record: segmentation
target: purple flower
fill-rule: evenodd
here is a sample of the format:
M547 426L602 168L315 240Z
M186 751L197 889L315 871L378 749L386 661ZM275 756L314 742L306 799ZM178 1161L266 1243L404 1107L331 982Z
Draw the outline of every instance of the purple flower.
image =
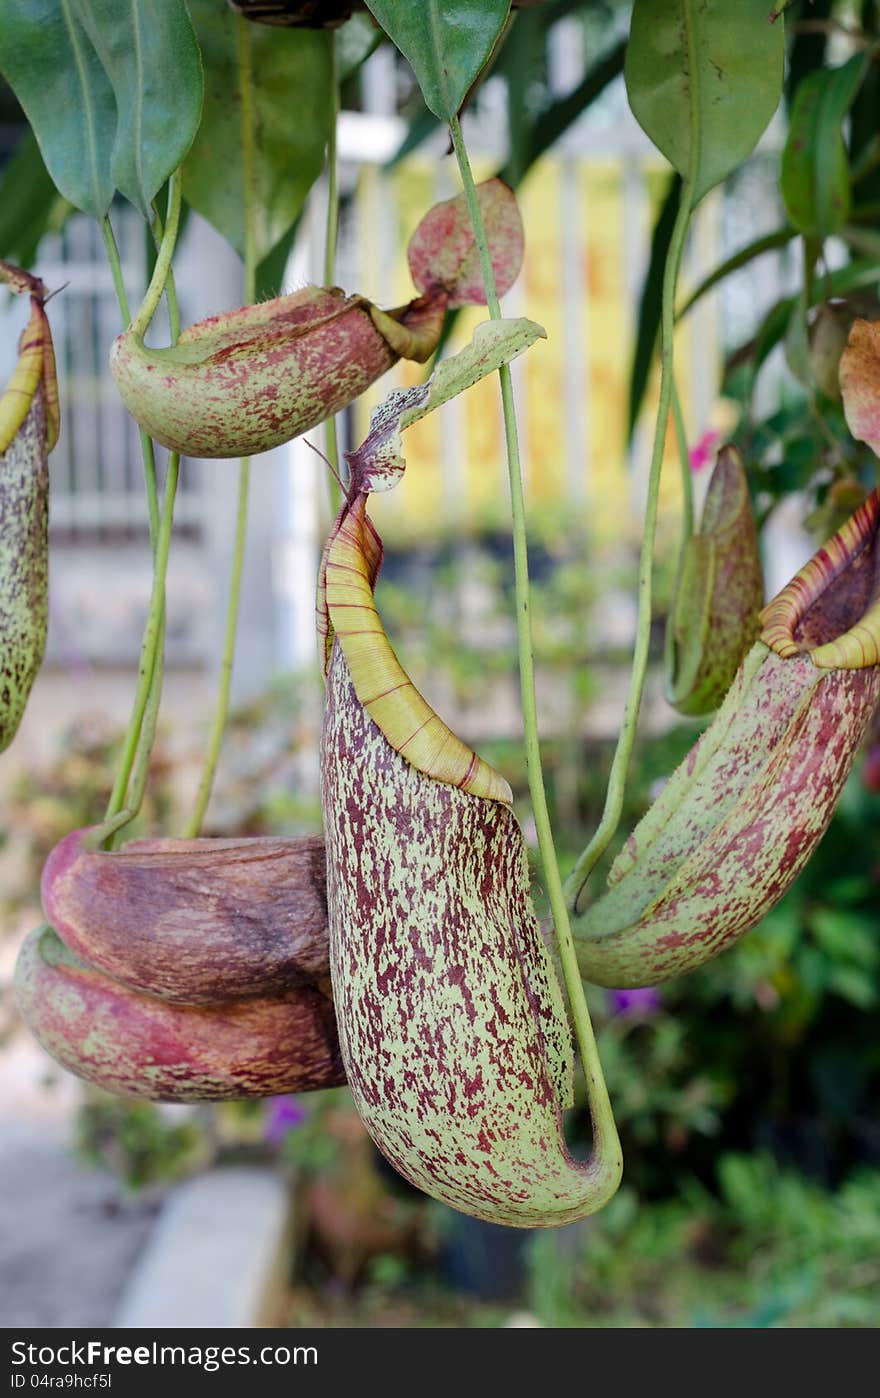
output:
M298 1127L306 1120L308 1113L295 1096L286 1095L268 1099L264 1126L264 1138L270 1145L277 1146L282 1144L288 1132Z
M640 987L627 989L613 989L608 992L610 1013L616 1016L634 1016L649 1017L660 1009L662 1002L659 990L655 987Z
M696 473L704 468L710 461L714 453L714 448L720 437L720 432L713 430L707 430L689 452L689 460L691 471Z

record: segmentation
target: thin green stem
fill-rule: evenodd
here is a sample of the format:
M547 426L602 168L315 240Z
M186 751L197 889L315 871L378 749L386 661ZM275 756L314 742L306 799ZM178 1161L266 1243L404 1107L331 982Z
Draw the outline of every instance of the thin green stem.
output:
M169 324L171 343L175 343L180 334L181 326L179 307L173 268L169 262L166 284L164 288L168 307ZM161 247L165 234L162 218L154 203L153 234L157 250Z
M337 126L339 107L339 76L338 49L335 33L331 32L331 117L327 148L327 207L325 233L323 272L323 284L328 287L335 285L335 271L338 236L338 218L339 210L337 156ZM334 474L339 472L339 457L336 414L326 419L324 426L324 452L333 470L326 473L332 514L336 513L341 502L340 495Z
M142 430L140 434L144 464L153 559L153 586L143 638L135 699L103 825L95 835L99 844L117 834L138 812L144 795L160 706L164 668L165 607L165 581L179 471L179 458L175 453L169 458L162 512L159 516L155 455L152 439ZM180 334L180 318L171 264L179 216L180 198L179 175L172 178L169 190L168 224L163 232L160 216L155 210L154 234L163 257L165 285L159 285L150 315L154 313L164 288L167 292L172 341ZM104 241L124 323L130 321L130 310L123 279L118 249L109 218L103 220ZM150 290L157 286L155 272L144 305L150 300Z
M216 705L204 763L193 811L184 833L187 838L193 838L199 834L210 799L228 716L241 591L247 524L250 460L244 457L240 462L234 551L226 616Z
M234 545L216 701L206 753L193 810L184 835L191 839L199 834L210 801L230 707L231 685L240 606L247 527L250 474L250 457L244 457L239 461L238 489ZM253 73L250 25L239 16L238 21L238 54L241 96L242 175L244 220L244 292L246 305L255 301L256 288L257 247L255 222Z
M138 427L143 464L151 541L154 557L159 523L158 493L155 454L152 440L143 428ZM123 278L118 247L108 214L101 223L107 257L124 326L128 326L131 318L129 303Z
M157 540L152 591L142 642L137 685L133 710L124 742L114 785L105 815L105 822L111 821L125 809L130 819L137 812L126 800L129 782L139 745L153 682L161 675L161 643L164 633L165 583L173 524L173 513L179 473L179 456L173 452L169 457ZM144 749L143 760L149 762L149 752Z
M619 1139L603 1075L576 957L550 823L541 765L530 612L526 519L512 380L508 365L499 369L511 498L518 650L524 734L529 786L546 888L579 1051L583 1062L593 1129L593 1164L596 1180L596 1209L606 1202L618 1188L622 1166ZM493 320L502 318L489 247L470 164L457 116L450 121L450 130L479 255L489 311Z
M102 220L101 227L117 300L126 326L131 320L129 303L122 273L120 254L108 213Z
M634 744L648 664L652 603L653 556L658 510L660 481L666 434L673 392L674 356L675 295L691 211L691 194L686 180L670 244L663 278L661 324L661 382L648 486L648 495L638 577L638 620L629 687L622 723L613 759L602 817L593 837L579 858L565 885L568 905L575 914L581 911L579 902L587 881L618 827L623 809L625 782Z
M682 547L691 539L695 528L693 482L687 433L682 406L677 384L673 374L672 391L672 413L681 469L682 494L683 498Z
M142 337L154 315L166 286L171 268L171 262L175 248L181 207L181 181L178 170L169 180L169 199L167 220L162 236L153 273L142 303L131 325L131 332L138 337Z
M165 602L163 597L148 697L144 710L135 759L123 810L112 819L105 832L113 837L111 843L115 845L116 838L124 827L139 813L145 794L152 752L154 747L164 679L165 626L166 615ZM168 304L170 329L173 344L180 334L180 315L173 272L169 264L165 293ZM163 233L162 221L158 208L154 205L153 235L157 248L161 244ZM156 566L157 535L153 535L154 570ZM148 439L151 457L153 453L152 439Z

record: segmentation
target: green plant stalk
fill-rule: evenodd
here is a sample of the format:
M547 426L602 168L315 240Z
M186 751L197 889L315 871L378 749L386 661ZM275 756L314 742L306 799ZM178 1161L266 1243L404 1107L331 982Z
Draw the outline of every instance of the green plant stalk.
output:
M622 1163L618 1133L599 1058L595 1037L578 967L551 828L543 779L539 741L530 612L526 520L512 380L508 365L499 370L504 420L512 514L518 651L525 746L530 794L545 882L578 1046L584 1068L593 1129L593 1156L596 1166L597 1207L612 1197L619 1185ZM490 317L501 319L491 258L468 155L457 116L451 119L449 126L478 250Z
M155 454L153 442L145 430L138 427L144 471L151 542L154 558L159 524L159 509ZM122 274L119 252L109 215L102 220L102 229L107 257L124 326L131 322L130 308Z
M141 305L131 325L132 331L138 336L143 336L159 304L171 271L171 263L176 243L181 207L181 178L179 171L173 174L169 181L167 221L159 247L153 273Z
M613 837L622 815L626 777L635 739L648 662L652 605L653 557L666 430L673 396L674 358L675 294L691 211L690 182L685 181L664 271L661 319L661 382L649 477L647 501L639 567L637 628L629 686L622 724L613 758L603 813L597 830L577 861L565 885L568 906L575 913L580 913L579 898L591 873Z
M339 108L339 69L338 48L335 31L331 31L331 97L332 107L327 149L327 204L323 272L323 284L328 287L335 284L335 269L338 238L338 211L337 127ZM333 470L327 474L330 497L331 516L335 516L342 501L334 472L339 474L339 457L336 415L331 415L324 424L324 453Z
M135 759L123 811L113 819L111 847L116 845L115 837L139 812L143 801L149 774L149 766L154 746L164 679L165 621L166 616L164 596L149 692L144 712ZM179 308L173 272L169 263L165 293L168 306L170 332L172 343L176 342L181 330ZM152 230L157 249L161 246L164 235L163 221L154 202L154 217ZM156 561L156 534L153 538L154 569ZM149 443L151 458L153 454L153 441L143 433Z
M166 283L164 288L168 307L170 335L173 344L177 340L180 334L181 327L179 307L173 270L169 259ZM165 235L165 227L156 205L154 204L153 234L157 249L161 248Z
M194 838L199 834L210 800L229 713L232 676L241 597L247 527L250 478L250 457L243 457L239 464L235 535L216 702L207 749L192 814L184 832L186 838ZM245 304L251 304L255 300L257 266L253 187L254 116L253 111L253 72L250 27L241 16L236 16L238 36L238 55L242 95L241 116L243 203L245 212L244 283Z
M144 431L140 434L147 492L154 574L153 589L142 645L138 689L104 823L97 837L100 843L114 835L137 814L143 799L160 706L164 668L165 603L165 577L180 459L173 455L169 460L163 514L159 517L154 443ZM169 187L169 221L164 231L157 210L155 216L154 235L164 262L172 339L176 340L180 330L179 310L171 266L180 206L179 179ZM109 218L104 218L103 227L105 244L121 312L126 324L131 318L116 242ZM134 768L134 784L129 797L128 790Z
M682 544L683 548L693 535L695 526L693 484L687 433L681 401L676 382L673 375L672 392L672 413L681 468L683 507Z
M211 796L220 752L228 718L232 675L240 604L247 525L250 472L250 458L242 458L239 465L239 476L234 547L218 685L218 692L209 740L193 811L184 832L186 839L198 836Z
M116 837L139 813L144 797L149 773L149 766L155 739L161 700L164 671L164 629L165 617L163 608L159 628L159 639L156 649L152 676L138 741L137 756L133 766L130 785L124 807L113 816L105 820L97 832L85 837L89 847L99 847L107 842L111 848L115 847Z
M128 785L141 737L146 712L155 680L161 675L161 659L158 673L156 667L164 631L165 585L173 522L173 513L179 474L179 457L173 452L169 457L157 541L152 592L141 648L138 683L133 710L124 742L116 778L105 816L105 823L110 821L125 810L128 820L137 812L125 804ZM149 753L142 748L141 763L149 763ZM112 832L104 830L101 838Z

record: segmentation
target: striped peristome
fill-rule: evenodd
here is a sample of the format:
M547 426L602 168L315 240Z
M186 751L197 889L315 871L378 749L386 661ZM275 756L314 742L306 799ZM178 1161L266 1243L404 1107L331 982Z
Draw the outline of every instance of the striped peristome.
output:
M510 804L513 796L507 781L453 733L411 682L392 649L375 606L373 587L382 547L366 513L366 495L358 493L343 507L322 559L318 609L319 627L326 651L333 635L340 642L358 699L394 749L426 775L481 797Z
M762 640L784 658L807 653L815 666L822 669L860 669L880 663L880 556L876 547L880 517L880 493L875 488L833 538L825 544L762 612ZM839 633L825 639L831 625Z

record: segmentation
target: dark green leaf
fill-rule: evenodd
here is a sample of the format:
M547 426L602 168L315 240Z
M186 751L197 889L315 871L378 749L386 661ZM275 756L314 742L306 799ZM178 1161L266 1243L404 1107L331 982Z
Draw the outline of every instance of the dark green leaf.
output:
M872 918L863 912L828 906L816 908L810 919L811 929L818 944L832 956L849 962L867 971L877 968L880 957L880 946L877 941Z
M157 255L156 236L152 226L145 223L143 227L144 245L144 286L148 285L153 274ZM190 207L183 200L181 207L178 224L177 241L178 245L182 244L191 213ZM154 203L164 218L166 212L168 208L168 183L159 192Z
M849 141L852 184L860 183L859 197L861 201L877 200L880 196L880 135L880 75L876 66L872 63L850 110L850 134Z
M259 263L256 270L255 291L257 302L274 298L283 292L284 274L299 224L298 217L275 246Z
M681 200L682 182L680 175L675 175L671 180L653 230L649 263L640 298L634 356L630 376L628 426L627 440L631 440L641 408L650 374L660 328L663 276L669 247Z
M425 107L416 113L411 120L401 143L385 165L386 170L392 169L433 134L443 123Z
M623 73L626 44L621 42L589 69L581 82L570 94L556 102L535 121L519 160L519 179L523 176L535 161L560 138L572 123L597 99L610 83ZM508 167L499 172L501 178L512 184L517 183Z
M728 362L726 373L745 360L750 362L752 382L771 352L784 338L797 298L792 296L780 300L768 311L754 339L733 353ZM880 279L880 270L876 261L859 259L817 280L812 304L867 287L875 287Z
M115 187L148 218L152 200L171 173L182 163L198 128L202 102L202 75L199 51L184 0L68 0L68 9L77 15L112 85L116 104L116 120L110 168Z
M71 207L58 193L42 159L36 140L31 131L27 131L0 177L0 256L26 268L32 265L41 239L48 230L59 228Z
M840 230L840 235L847 245L865 256L873 258L876 264L880 265L880 231L870 228L864 228L853 225L847 225Z
M717 267L698 285L678 312L679 320L706 294L730 275L764 253L782 248L796 236L796 230L789 228L782 228L773 233L765 235L748 244Z
M866 190L863 185L872 175L876 176L878 165L880 165L880 136L875 130L858 148L858 154L850 163L850 179L853 186L861 183L863 187L860 191L860 195L863 200L876 191L876 183L873 190ZM867 83L863 83L859 96L864 94ZM854 113L849 124L853 129ZM869 75L873 78L873 72Z
M630 105L641 126L678 172L689 181L692 206L750 155L778 105L783 77L783 23L769 24L766 0L640 0L635 0L625 71Z
M58 190L76 207L100 219L107 213L115 187L109 168L117 119L113 90L94 49L68 0L4 0L0 30L0 70L14 91L35 133L45 164Z
M825 62L829 36L829 32L821 27L821 22L829 20L835 0L812 0L809 16L810 20L820 20L820 27L812 28L796 26L790 49L785 86L787 105L791 107L798 87L805 76L822 68Z
M876 986L876 975L867 973L854 966L836 965L831 971L828 984L830 990L862 1011L873 1009L878 1004L878 992Z
M367 0L368 7L384 30L411 65L427 105L437 116L447 121L456 116L467 93L489 60L508 20L511 0L420 0L416 5L410 0Z
M837 232L848 219L851 198L849 168L841 126L868 69L868 58L858 53L840 68L815 72L804 79L797 90L781 167L781 193L788 218L794 227L805 234L826 235Z
M190 0L190 9L202 53L205 76L205 100L201 127L183 168L184 192L189 203L218 229L242 256L245 250L245 210L249 202L254 214L255 253L258 261L269 254L296 219L314 181L322 170L332 114L330 31L282 30L249 24L214 0ZM251 83L243 83L242 75L249 63Z
M789 316L784 339L786 363L791 373L800 383L809 388L812 383L807 317L808 308L806 287L804 286L796 297Z
M520 183L528 162L528 149L531 143L531 125L528 99L535 80L535 62L543 59L546 48L546 33L542 23L542 15L534 10L517 15L504 42L493 71L502 76L506 84L507 139L508 159L503 177L514 187Z
M356 73L383 41L383 34L372 22L367 14L355 14L338 30L337 41L337 49L339 76L340 82L345 82Z

